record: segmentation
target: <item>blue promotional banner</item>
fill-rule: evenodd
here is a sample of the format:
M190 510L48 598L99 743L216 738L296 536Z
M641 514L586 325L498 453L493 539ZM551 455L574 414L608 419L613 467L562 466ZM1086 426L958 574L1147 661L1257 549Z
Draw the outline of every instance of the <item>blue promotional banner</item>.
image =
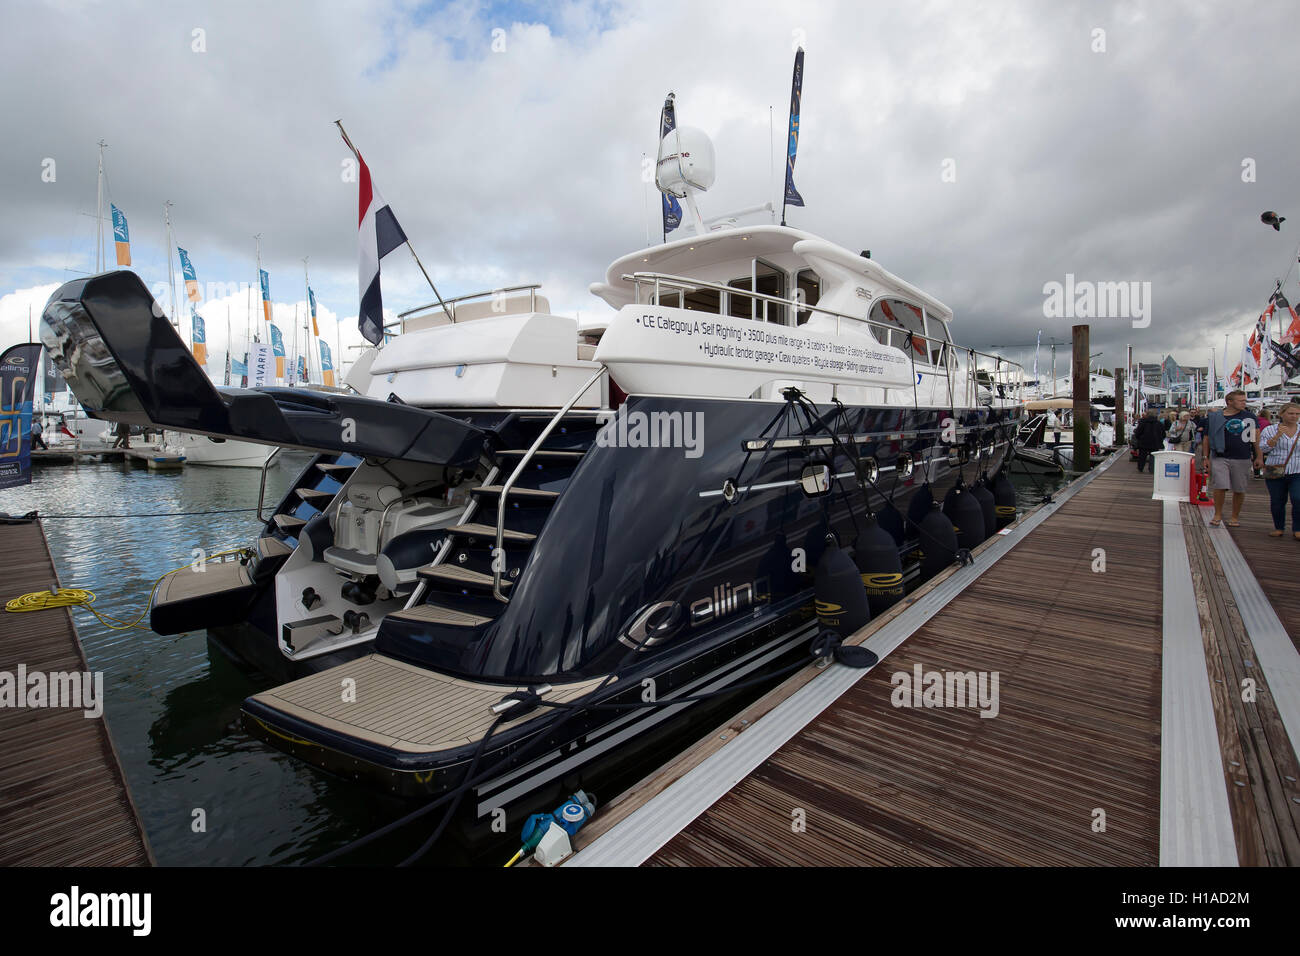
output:
M201 297L196 273L187 250L178 246L177 249L181 263L187 297L192 302L198 302Z
M116 250L117 262L118 266L131 266L128 222L123 212L114 205L110 204L112 224Z
M332 361L331 351L323 339L318 341L320 351L320 355L322 374L322 384L328 386L334 386L334 372Z
M0 490L30 483L30 434L36 378L40 373L39 366L41 346L33 342L10 347L0 357Z
M794 186L793 171L795 165L799 133L801 94L804 60L804 51L800 47L796 53L793 76L790 115L784 202L785 205L804 206L804 202Z
M286 354L282 335L277 326L271 324L270 329L272 344L272 350L275 358L276 378L283 378L285 374L285 362Z

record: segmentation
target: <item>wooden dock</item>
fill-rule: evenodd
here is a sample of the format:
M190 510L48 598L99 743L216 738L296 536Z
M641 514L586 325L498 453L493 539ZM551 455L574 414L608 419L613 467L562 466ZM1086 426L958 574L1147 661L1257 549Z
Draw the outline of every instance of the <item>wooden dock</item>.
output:
M120 866L153 864L152 855L103 716L88 718L81 707L17 707L0 705L0 866ZM85 657L67 609L22 613L0 612L0 669L12 682L21 668L27 674L88 673ZM40 523L0 525L0 604L26 593L58 588L59 584Z
M1148 866L1163 864L1300 864L1300 812L1291 688L1300 685L1300 655L1237 606L1242 574L1224 570L1197 507L1151 500L1151 475L1138 474L1124 451L1070 487L1068 500L1020 520L1034 529L1010 546L994 536L976 551L976 567L946 571L851 639L877 650L882 662L864 675L836 666L802 671L605 807L579 835L578 854L565 865L982 865ZM920 672L998 674L997 715L987 719L976 706L896 706L897 686ZM1255 678L1253 701L1239 691L1246 676ZM1250 642L1256 635L1270 647L1268 662Z
M122 460L125 454L125 449L106 446L92 446L66 447L59 445L54 445L46 449L34 449L29 453L34 464L57 464L74 463L90 459L101 460Z

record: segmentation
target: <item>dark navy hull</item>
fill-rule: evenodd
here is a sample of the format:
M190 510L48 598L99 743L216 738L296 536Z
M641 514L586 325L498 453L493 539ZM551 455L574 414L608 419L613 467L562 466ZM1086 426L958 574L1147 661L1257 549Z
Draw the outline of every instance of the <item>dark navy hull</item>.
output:
M878 474L863 492L846 449L799 443L824 437L827 429L805 420L783 432L769 429L780 403L633 396L626 413L703 415L703 441L691 456L682 447L614 447L594 440L596 424L578 418L544 447L584 449L580 463L566 472L539 464L527 487L559 493L549 509L506 502L505 528L536 536L530 546L506 544L503 579L514 583L504 604L483 588L429 585L418 601L472 615L485 624L450 626L390 614L381 625L374 651L442 674L502 686L502 693L525 684L577 682L616 674L618 679L582 702L600 709L547 711L501 727L481 749L475 805L478 815L536 796L557 780L569 781L616 750L635 751L651 731L702 704L639 707L647 679L662 704L677 696L710 693L781 671L808 657L814 635L812 574L830 536L850 548L867 514L891 506L903 515L922 486L938 501L960 480L970 482L1001 467L1017 427L1018 409L847 408L826 421ZM268 742L330 772L370 781L387 792L436 797L462 784L478 743L432 754L398 751L291 716L255 699L244 703L248 727ZM495 534L458 538L447 561L489 575ZM838 479L830 495L808 499L796 482L803 464L825 460ZM909 526L897 544L903 556L913 556L920 542ZM792 446L753 451L774 436ZM502 447L524 447L519 436L506 435ZM912 475L903 476L901 456L912 456ZM493 527L496 513L479 519Z

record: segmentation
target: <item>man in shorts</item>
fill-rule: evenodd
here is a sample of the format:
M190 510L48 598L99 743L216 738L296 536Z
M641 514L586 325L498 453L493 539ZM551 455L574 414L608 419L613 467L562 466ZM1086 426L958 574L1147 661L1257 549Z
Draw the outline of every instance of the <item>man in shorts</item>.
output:
M1222 523L1226 492L1230 489L1233 494L1231 516L1226 523L1233 528L1237 526L1251 472L1252 463L1258 455L1259 423L1255 415L1246 410L1246 392L1234 389L1225 396L1225 409L1212 411L1208 417L1206 433L1202 443L1202 453L1209 465L1208 469L1213 490L1214 514L1210 524L1216 527Z

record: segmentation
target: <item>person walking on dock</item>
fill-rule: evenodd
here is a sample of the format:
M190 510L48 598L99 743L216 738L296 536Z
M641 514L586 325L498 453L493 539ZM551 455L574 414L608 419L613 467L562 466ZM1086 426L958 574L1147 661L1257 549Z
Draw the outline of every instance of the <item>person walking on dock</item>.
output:
M125 422L119 422L115 429L116 439L112 447L115 448L121 447L128 450L131 446L129 441L130 435L130 426Z
M1178 419L1170 428L1167 434L1167 440L1171 450L1186 452L1192 452L1192 444L1196 434L1196 427L1189 412L1184 411L1179 414Z
M1260 433L1260 457L1256 463L1261 465L1269 494L1274 529L1269 536L1280 537L1285 533L1286 506L1289 498L1291 504L1293 537L1300 541L1300 455L1296 452L1300 443L1300 404L1286 403L1277 411L1277 423L1265 427Z
M1152 409L1147 411L1145 415L1136 427L1133 437L1132 443L1138 454L1137 463L1137 468L1139 472L1143 471L1148 461L1150 454L1161 449L1164 441L1164 429L1156 411Z
M37 448L48 450L48 446L43 439L43 425L39 417L33 417L31 425L31 449L36 450Z
M1239 526L1239 518L1253 463L1259 456L1259 423L1255 415L1246 409L1246 393L1240 389L1227 393L1224 410L1215 410L1209 415L1207 433L1202 443L1202 452L1209 462L1209 469L1213 489L1214 511L1210 524L1217 528L1223 521L1223 508L1227 490L1233 491L1232 513L1227 522L1230 527Z

